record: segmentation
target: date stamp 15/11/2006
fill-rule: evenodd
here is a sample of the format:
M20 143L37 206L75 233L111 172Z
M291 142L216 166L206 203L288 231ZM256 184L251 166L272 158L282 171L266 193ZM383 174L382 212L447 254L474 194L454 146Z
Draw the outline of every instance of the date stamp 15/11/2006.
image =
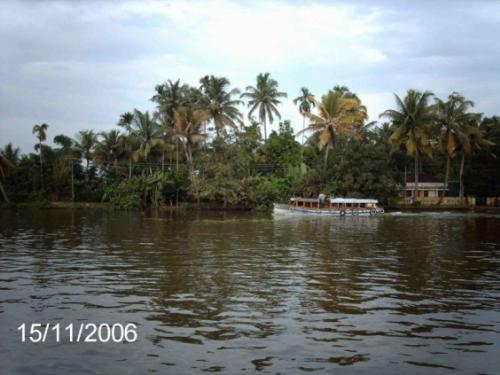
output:
M54 341L57 343L66 341L70 343L132 343L138 340L137 325L130 323L126 324L116 323L112 324L104 323L100 324L90 323L70 324L50 323L43 324L41 323L33 323L29 324L23 323L16 329L20 332L22 343L44 343L50 341Z

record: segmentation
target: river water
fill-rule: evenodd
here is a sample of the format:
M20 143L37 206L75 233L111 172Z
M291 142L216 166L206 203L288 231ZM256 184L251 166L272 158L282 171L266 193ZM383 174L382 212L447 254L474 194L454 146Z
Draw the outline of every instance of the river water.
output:
M500 374L500 216L450 213L388 214L381 217L330 217L253 215L248 213L186 212L147 214L93 210L0 211L0 374L141 374L151 372L166 374L194 374L202 372L288 374L316 373L347 374ZM50 332L44 343L21 342L20 324L78 324L87 323L136 323L138 336L134 343L70 343L64 333L58 342Z

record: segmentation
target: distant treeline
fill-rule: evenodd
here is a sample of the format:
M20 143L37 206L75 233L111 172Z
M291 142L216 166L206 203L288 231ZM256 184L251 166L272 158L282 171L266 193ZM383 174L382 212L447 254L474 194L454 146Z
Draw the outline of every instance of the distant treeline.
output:
M460 196L500 196L500 117L484 117L473 111L473 103L457 93L450 94L446 100L438 99L430 92L408 91L404 97L395 96L395 107L380 114L381 123L367 122L367 110L359 97L345 86L335 86L322 96L316 96L304 87L293 101L303 117L302 131L295 135L289 120L282 121L278 108L286 93L279 91L278 82L266 74L258 74L255 86L247 86L244 92L230 86L228 79L211 75L201 78L198 88L170 80L157 86L151 99L157 106L153 113L134 110L119 116L116 129L98 133L92 130L82 130L73 138L61 133L53 138L54 148L46 144L49 125L43 123L33 126L33 133L36 138L35 153L23 154L10 143L0 150L0 189L4 201L15 203L25 202L43 205L50 200L109 201L118 207L127 209L163 205L176 205L183 202L208 202L228 206L256 209L268 209L276 201L282 201L293 195L316 196L321 192L338 196L373 197L385 202L398 195L406 173L413 173L416 182L421 172L445 181L460 180ZM267 125L279 121L279 130L267 134ZM244 119L239 109L243 105L249 106L249 118Z

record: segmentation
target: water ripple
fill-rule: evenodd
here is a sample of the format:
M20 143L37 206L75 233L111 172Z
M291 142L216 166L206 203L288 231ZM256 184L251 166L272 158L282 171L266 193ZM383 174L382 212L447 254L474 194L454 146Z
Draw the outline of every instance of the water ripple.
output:
M497 355L500 351L500 244L497 234L500 229L500 218L491 215L435 214L399 214L373 218L262 217L245 214L211 213L173 213L149 216L135 213L71 211L60 210L36 212L0 212L0 360L6 373L136 373L151 372L189 374L198 372L331 373L337 371L395 374L404 373L498 373ZM139 327L139 342L131 344L72 344L51 342L37 345L21 344L16 329L22 322L99 323L136 323Z

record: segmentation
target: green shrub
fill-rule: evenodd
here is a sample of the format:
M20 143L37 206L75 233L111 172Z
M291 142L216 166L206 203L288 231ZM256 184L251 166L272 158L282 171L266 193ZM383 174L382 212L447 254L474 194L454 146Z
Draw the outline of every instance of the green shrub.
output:
M105 187L104 190L103 200L109 201L115 208L129 210L139 209L142 207L143 181L143 176L135 176L131 178Z
M158 207L167 202L171 204L179 199L185 199L189 188L189 179L186 170L181 168L177 171L163 172L157 172L147 176L137 176L106 186L104 190L103 200L109 201L115 208L129 210L138 209L148 207Z

